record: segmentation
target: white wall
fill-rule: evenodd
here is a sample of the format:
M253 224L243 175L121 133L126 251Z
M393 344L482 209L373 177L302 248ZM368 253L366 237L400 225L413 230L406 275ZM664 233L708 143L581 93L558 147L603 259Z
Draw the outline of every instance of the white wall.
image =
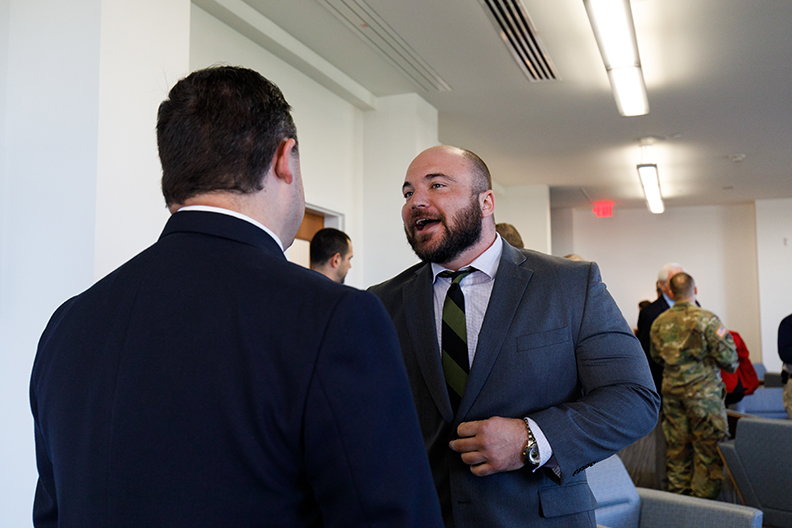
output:
M776 200L757 200L756 205L756 218L759 288L761 303L761 332L764 352L763 361L769 372L780 372L781 362L778 356L777 341L778 326L781 320L792 312L792 199L778 199Z
M169 215L160 190L161 169L157 153L155 126L158 107L176 81L188 73L189 61L190 0L137 1L131 0L105 0L102 4L101 20L98 157L98 171L96 186L95 278L99 279L154 242L160 234Z
M96 277L153 241L151 225L160 223L161 199L153 200L154 193L139 190L140 181L159 179L158 170L152 172L152 135L162 80L186 72L188 46L175 47L175 41L187 41L189 24L189 0L76 0L68 3L52 0L5 0L0 6L4 30L0 30L0 55L8 58L3 70L3 128L2 255L0 262L0 358L0 421L3 425L0 452L0 527L29 527L36 476L32 424L28 400L28 382L37 341L51 313L61 303L89 286Z
M556 256L563 256L574 253L574 232L573 219L574 221L573 209L569 208L557 208L551 210L551 230L552 254Z
M100 0L77 0L67 3L54 0L11 0L5 3L9 33L0 45L7 56L4 123L5 175L1 209L4 217L0 285L0 356L0 421L3 425L0 449L0 526L17 527L31 524L32 499L36 481L32 423L27 396L30 371L38 339L52 311L63 301L92 283L99 78L99 32Z
M638 311L637 304L642 299L654 300L657 273L664 263L673 261L681 263L696 280L701 306L717 314L727 326L739 332L746 342L754 361L761 360L762 338L760 331L755 211L752 203L745 205L667 208L665 213L656 216L643 209L614 209L613 218L596 218L589 209L577 209L573 211L574 251L599 264L603 278L630 325L636 326Z
M6 425L0 433L0 475L7 474L18 475L26 472L32 475L29 468L17 463L10 457L10 453L24 452L24 442L28 437L23 433L16 433L5 427L9 425L16 427L30 423L22 412L20 397L14 396L19 387L19 381L14 381L24 373L27 357L14 354L6 341L11 339L11 328L6 321L5 313L14 306L5 300L8 296L6 289L10 279L9 270L11 250L7 228L10 224L7 196L10 183L6 177L7 158L6 154L7 122L6 118L8 77L10 0L0 0L0 422ZM5 496L8 485L0 476L0 525L7 525L12 519L9 501L10 497ZM9 453L6 457L1 453Z
M6 187L6 120L8 67L10 0L0 0L0 206L0 254L0 279L3 275L4 260L2 257L7 253L4 249L6 237L5 232L5 227L7 220L7 213L5 205ZM3 297L3 280L0 281L0 301ZM0 310L2 310L2 302L0 302Z
M380 283L419 261L406 241L401 218L401 209L405 201L401 190L407 168L416 155L427 148L438 144L438 119L436 109L414 94L384 97L378 100L377 110L365 112L364 159L364 215L365 221L363 243L367 258L363 284L368 285Z
M506 187L495 185L495 216L496 222L504 222L512 224L520 234L526 248L550 254L551 250L551 226L549 185L538 184Z

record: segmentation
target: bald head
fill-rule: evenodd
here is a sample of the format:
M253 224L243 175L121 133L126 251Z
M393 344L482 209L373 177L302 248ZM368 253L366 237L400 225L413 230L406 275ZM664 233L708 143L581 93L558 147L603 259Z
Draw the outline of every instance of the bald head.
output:
M420 162L427 158L432 158L441 156L447 159L452 159L456 158L462 161L466 164L467 171L471 176L471 184L473 193L479 194L492 188L491 174L485 162L476 154L469 150L458 147L447 145L439 145L425 150L416 157L413 163Z
M675 302L691 302L695 301L696 293L696 287L694 279L688 273L683 272L673 275L669 281L669 287L674 296Z

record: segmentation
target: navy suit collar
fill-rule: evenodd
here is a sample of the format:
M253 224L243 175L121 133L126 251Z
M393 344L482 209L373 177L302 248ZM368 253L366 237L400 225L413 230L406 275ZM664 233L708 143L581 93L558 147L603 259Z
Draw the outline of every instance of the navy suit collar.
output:
M275 240L267 233L251 223L226 214L201 211L181 211L171 215L159 239L178 233L197 233L229 239L256 247L272 255L286 260L285 256Z

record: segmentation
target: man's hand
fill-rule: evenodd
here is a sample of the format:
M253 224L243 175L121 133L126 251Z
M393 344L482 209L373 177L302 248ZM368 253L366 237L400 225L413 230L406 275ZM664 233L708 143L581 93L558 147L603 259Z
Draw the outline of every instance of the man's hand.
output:
M460 453L463 462L471 466L471 471L477 476L485 476L500 472L516 470L523 467L522 451L527 441L527 431L524 420L520 419L493 417L486 420L480 421L464 422L459 425L457 432L461 438L451 441L449 445L451 449Z

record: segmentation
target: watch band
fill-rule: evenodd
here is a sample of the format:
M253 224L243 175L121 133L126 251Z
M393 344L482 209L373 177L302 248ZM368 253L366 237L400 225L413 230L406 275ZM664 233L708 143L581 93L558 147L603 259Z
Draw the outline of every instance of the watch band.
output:
M530 427L529 418L525 417L523 419L525 423L527 432L527 440L522 452L522 457L525 464L526 465L532 468L538 467L540 462L538 450L538 445Z

